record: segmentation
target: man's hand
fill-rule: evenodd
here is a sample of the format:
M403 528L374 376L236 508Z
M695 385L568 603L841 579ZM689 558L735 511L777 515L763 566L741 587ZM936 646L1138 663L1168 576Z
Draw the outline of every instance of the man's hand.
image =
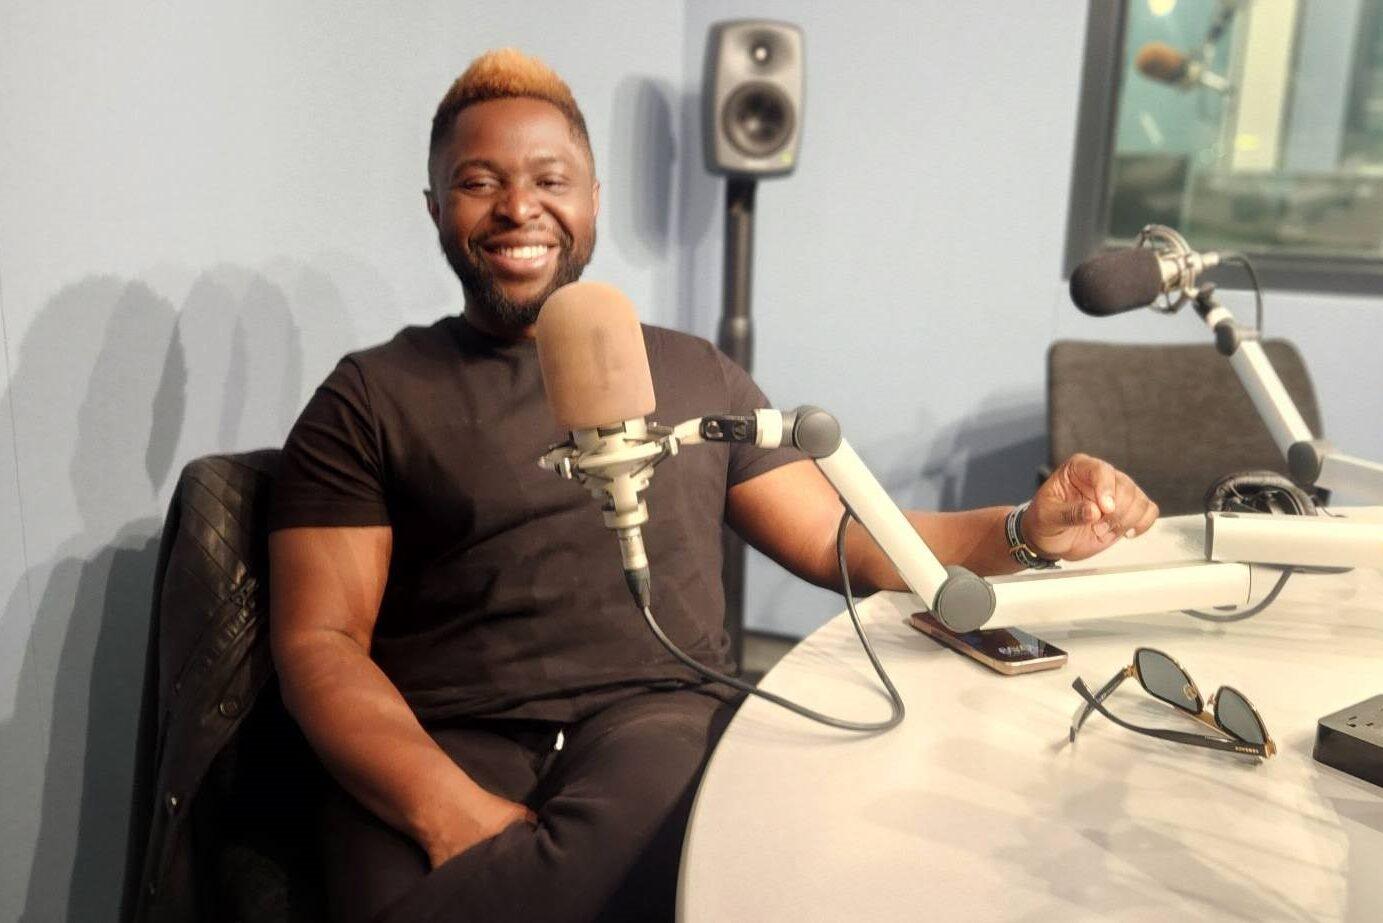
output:
M1030 547L1043 556L1075 561L1090 557L1123 537L1133 537L1146 531L1158 517L1159 509L1129 477L1106 462L1083 454L1076 454L1062 464L1038 490L1021 519L1023 538Z
M430 867L435 869L446 861L485 840L497 835L515 823L522 822L532 826L537 826L537 815L525 805L513 802L483 790L467 800L466 804L458 805L446 827L430 833L422 844L428 856Z

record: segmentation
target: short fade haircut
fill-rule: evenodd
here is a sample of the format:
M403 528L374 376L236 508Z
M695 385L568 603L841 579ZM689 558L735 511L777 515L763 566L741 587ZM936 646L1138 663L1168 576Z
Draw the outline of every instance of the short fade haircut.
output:
M432 159L447 141L459 113L473 104L492 100L521 97L537 99L552 104L566 117L574 136L581 141L593 166L594 160L585 120L568 85L545 63L514 48L507 47L487 52L473 60L464 73L455 80L439 104L432 122L429 149L429 176Z

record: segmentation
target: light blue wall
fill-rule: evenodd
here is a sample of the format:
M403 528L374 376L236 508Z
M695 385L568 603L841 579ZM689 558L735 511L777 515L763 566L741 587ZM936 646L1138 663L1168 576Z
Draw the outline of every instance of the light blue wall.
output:
M511 43L547 58L570 82L588 114L605 191L597 256L588 276L620 284L650 320L713 336L719 311L722 185L701 170L697 100L706 26L720 18L766 15L796 21L806 30L809 89L801 170L760 187L755 295L759 380L781 405L812 401L836 411L859 450L903 504L951 507L1020 500L1043 453L1043 354L1053 337L1201 340L1191 319L1140 315L1096 324L1071 310L1059 275L1083 39L1083 4L885 3L482 4L416 0L392 5L297 1L214 8L201 4L6 4L0 14L0 301L5 389L0 402L0 804L0 919L111 919L122 856L134 716L157 528L179 467L199 454L279 443L306 396L341 353L458 308L458 293L422 209L423 155L431 111L448 80L481 49ZM1374 303L1295 296L1269 300L1270 329L1298 339L1316 371L1329 432L1357 453L1383 458L1380 394L1368 353L1383 325ZM801 634L842 605L756 560L749 591L753 625Z

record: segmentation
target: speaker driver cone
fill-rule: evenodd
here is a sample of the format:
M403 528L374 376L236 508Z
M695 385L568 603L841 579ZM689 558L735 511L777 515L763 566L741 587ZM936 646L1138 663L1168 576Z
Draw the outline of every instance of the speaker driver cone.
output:
M794 125L793 105L786 93L777 86L764 82L752 82L739 87L732 95L724 107L724 128L729 141L744 154L753 157L767 157L784 148L791 137Z

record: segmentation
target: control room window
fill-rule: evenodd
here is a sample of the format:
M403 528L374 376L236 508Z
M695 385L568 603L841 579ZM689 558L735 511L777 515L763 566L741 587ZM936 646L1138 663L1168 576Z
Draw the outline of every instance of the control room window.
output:
M1383 275L1383 0L1096 0L1090 4L1090 23L1068 265L1098 247L1125 244L1147 223L1166 224L1182 232L1194 248L1244 251L1271 269L1297 276L1292 287L1339 288L1329 277L1354 274L1373 278L1363 287L1377 291ZM1093 195L1080 184L1093 182L1099 187Z

